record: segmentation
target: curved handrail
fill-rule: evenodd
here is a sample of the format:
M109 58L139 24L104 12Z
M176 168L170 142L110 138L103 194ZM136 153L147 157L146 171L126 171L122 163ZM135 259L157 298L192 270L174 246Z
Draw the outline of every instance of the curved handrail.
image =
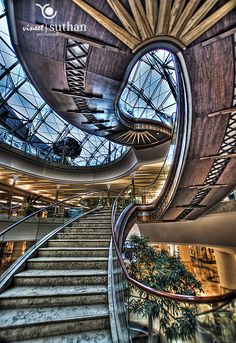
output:
M11 281L14 274L20 270L22 266L26 263L27 259L33 255L37 250L39 248L45 244L49 239L53 237L63 229L75 221L83 217L88 214L92 213L103 208L98 206L99 207L97 207L70 219L43 237L31 247L12 264L0 277L0 293L8 286Z
M131 283L135 286L150 294L154 296L161 297L165 299L182 302L189 303L195 303L193 304L202 303L214 303L224 301L228 301L233 300L236 296L236 290L227 293L222 295L206 296L195 296L183 295L165 291L158 290L148 286L139 281L136 280L129 275L117 243L115 231L116 231L115 215L117 208L117 202L124 190L122 190L116 198L113 204L111 218L111 223L113 240L117 256L123 272L125 276L127 281ZM123 237L119 237L120 239ZM128 187L124 188L127 189Z
M41 212L42 212L48 209L60 204L72 199L81 197L82 195L78 195L77 193L77 195L70 197L60 201L58 201L50 205L48 205L38 210L23 218L11 225L4 230L0 233L0 237L4 235L18 225L24 222L30 218ZM90 192L83 194L83 197L85 195L97 193L97 191L93 191L95 192Z

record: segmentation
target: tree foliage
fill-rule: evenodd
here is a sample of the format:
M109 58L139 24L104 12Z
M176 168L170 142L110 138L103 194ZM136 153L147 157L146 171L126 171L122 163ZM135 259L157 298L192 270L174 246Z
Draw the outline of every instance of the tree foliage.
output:
M196 295L196 291L203 291L200 282L186 268L179 258L170 256L165 250L158 252L148 244L148 239L142 236L132 235L129 241L131 246L124 249L125 258L128 271L131 277L150 287L160 290L185 295ZM143 316L147 316L151 314L153 319L159 318L160 330L168 340L179 339L185 340L194 336L196 330L195 311L195 306L185 303L165 299L148 294L142 290L137 288L130 284L131 299L130 310Z

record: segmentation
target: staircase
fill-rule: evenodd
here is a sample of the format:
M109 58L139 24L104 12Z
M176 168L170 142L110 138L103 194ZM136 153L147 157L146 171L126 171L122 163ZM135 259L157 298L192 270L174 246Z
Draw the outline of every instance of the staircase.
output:
M37 256L28 259L26 269L14 275L13 284L0 295L0 337L7 342L62 343L89 343L103 343L112 342L110 331L110 324L108 306L108 290L107 286L109 245L111 237L110 210L101 210L82 218L56 235L54 239L48 240L47 246L38 249Z

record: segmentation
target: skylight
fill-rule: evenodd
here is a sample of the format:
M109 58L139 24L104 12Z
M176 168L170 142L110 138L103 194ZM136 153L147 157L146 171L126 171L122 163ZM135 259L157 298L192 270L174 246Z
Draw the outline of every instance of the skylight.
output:
M67 158L63 160L64 163L77 166L95 166L110 162L117 159L126 152L127 148L121 145L110 142L107 139L88 134L68 123L55 113L45 102L27 78L16 56L10 40L3 1L0 0L0 103L0 140L16 148L45 159L57 162L61 162L61 157L56 155L53 150L53 143L57 142L67 137L71 137L79 142L82 147L81 155L75 159Z
M176 113L176 77L174 55L167 50L157 49L158 50L153 50L142 56L134 66L130 74L126 85L119 100L119 107L123 114L136 118L142 118L155 120L159 122L163 122L168 125L172 126Z

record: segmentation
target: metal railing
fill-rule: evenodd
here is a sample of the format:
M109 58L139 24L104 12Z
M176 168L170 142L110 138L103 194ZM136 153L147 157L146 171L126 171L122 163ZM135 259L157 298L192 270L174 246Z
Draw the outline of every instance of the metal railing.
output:
M4 291L9 285L12 281L13 278L15 274L24 268L28 259L36 254L37 250L41 247L50 239L54 237L62 230L67 226L71 224L75 221L86 215L94 212L103 207L97 206L96 206L92 209L84 213L82 213L78 215L73 218L68 220L64 223L55 229L53 230L43 237L32 246L20 257L4 272L0 278L0 293Z
M91 207L78 203L74 204L70 203L77 198L80 203L81 199L85 200L98 192L95 191L91 192L74 195L65 199L46 206L28 215L7 227L0 233L0 273L4 272L10 265L14 263L17 258L26 253L27 249L32 247L51 230L51 231L61 224L68 223L72 219L82 214ZM99 198L97 198L97 201L94 201L94 206L98 206ZM53 219L50 222L49 219Z
M127 187L120 192L113 204L111 218L112 233L114 245L118 259L123 272L128 282L129 282L148 293L152 295L172 300L185 302L192 303L211 303L225 301L230 301L236 297L236 290L225 294L220 295L208 296L193 296L183 295L157 290L151 287L149 287L138 281L129 276L126 266L122 257L122 251L121 251L125 236L126 231L125 227L129 219L132 215L136 207L139 207L139 205L131 204L126 207L126 211L122 212L116 221L117 216L118 206L118 201L122 194L129 187ZM141 206L145 209L145 204Z

